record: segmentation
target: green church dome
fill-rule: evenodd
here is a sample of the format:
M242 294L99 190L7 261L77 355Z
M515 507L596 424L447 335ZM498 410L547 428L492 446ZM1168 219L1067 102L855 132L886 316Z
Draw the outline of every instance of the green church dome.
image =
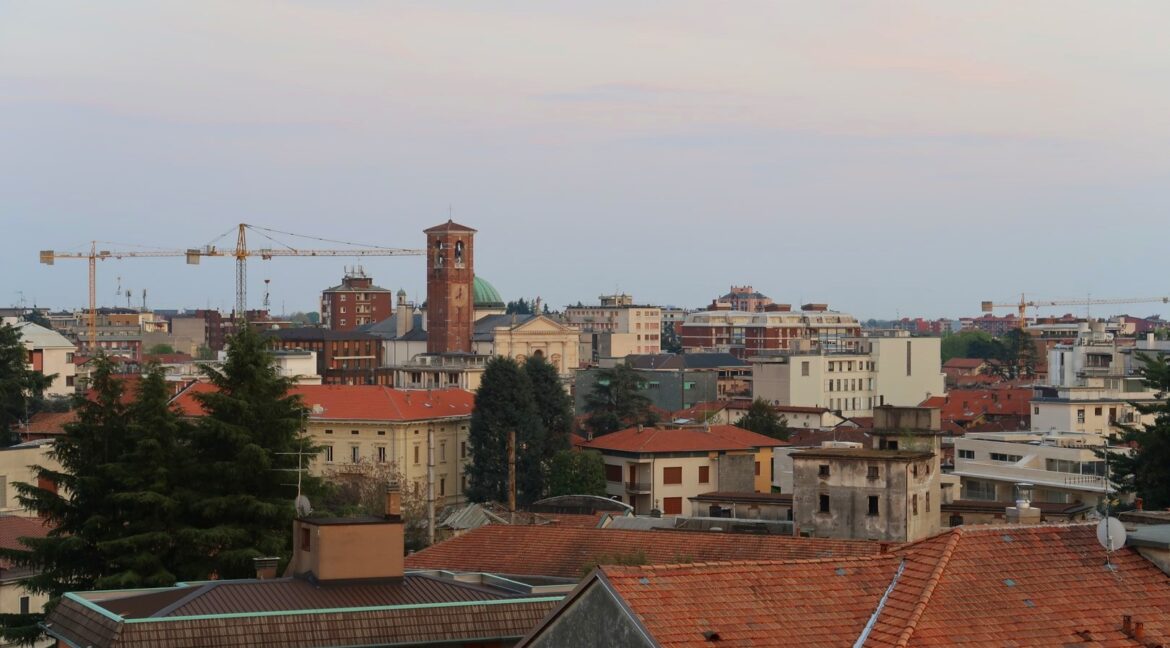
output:
M474 307L478 309L501 309L505 308L505 303L495 287L485 280L475 275L473 284L474 296Z

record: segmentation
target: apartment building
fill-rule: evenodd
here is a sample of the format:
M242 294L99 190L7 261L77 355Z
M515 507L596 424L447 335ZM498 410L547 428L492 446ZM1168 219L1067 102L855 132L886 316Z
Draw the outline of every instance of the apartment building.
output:
M27 365L33 370L53 378L44 395L61 397L73 394L75 390L76 367L74 360L76 345L58 332L30 322L21 321L14 325L20 335L21 344L25 347Z
M913 338L903 333L898 336L871 338L853 338L843 341L849 350L833 352L821 350L752 357L752 394L775 405L826 408L846 417L871 416L873 408L882 405L915 406L930 397L944 392L944 377L941 369L940 338Z
M1065 433L1045 434L1024 432L1008 433L968 433L954 440L955 455L953 474L960 478L961 490L960 498L964 500L1010 502L1019 498L1018 486L1026 483L1032 491L1026 499L1036 502L1070 504L1078 502L1095 506L1103 500L1108 487L1105 460L1099 454L1103 447L1103 438L1093 433ZM1129 452L1129 449L1113 448L1112 453Z
M684 322L676 326L684 351L716 351L727 352L744 359L754 355L796 350L848 350L853 340L862 334L860 323L851 315L829 310L827 304L804 304L799 311L793 311L789 304L768 304L762 312L731 310L708 310L689 314Z
M321 314L323 326L336 331L348 331L383 320L391 316L393 295L391 291L373 284L373 279L365 273L364 268L359 266L347 269L340 284L324 290L321 295Z
M598 305L566 307L564 318L567 324L580 330L580 344L579 357L583 363L597 364L603 359L622 358L631 354L656 354L661 352L662 308L655 306L635 304L632 295L625 294L601 295Z
M771 490L772 450L788 443L729 425L699 425L670 427L635 427L608 434L580 444L581 448L600 451L604 458L608 496L631 505L636 515L647 515L656 509L666 516L687 516L689 511L687 500L707 492L767 493Z

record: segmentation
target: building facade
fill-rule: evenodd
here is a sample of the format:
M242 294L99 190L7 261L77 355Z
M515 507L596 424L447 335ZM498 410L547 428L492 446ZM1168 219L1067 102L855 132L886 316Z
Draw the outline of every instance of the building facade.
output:
M450 221L425 230L427 238L427 352L432 354L455 353L472 353L472 331L474 319L474 238L475 230Z
M30 369L52 377L51 382L44 395L60 397L68 396L75 393L76 366L74 362L76 346L64 336L53 330L28 322L19 322L14 326L20 334L20 340L26 352L26 363Z
M805 304L800 311L792 311L788 304L770 304L762 313L733 310L711 310L692 313L677 328L684 351L720 351L730 353L744 359L755 355L795 350L848 350L852 341L861 335L861 325L853 316L829 310L825 304Z
M580 330L580 349L578 355L583 363L597 364L606 359L623 358L631 354L656 354L661 352L662 309L656 306L634 304L632 296L625 294L601 295L598 305L566 307L564 318L568 325Z
M322 325L334 331L349 331L390 317L392 313L392 291L375 285L371 277L367 276L363 268L359 266L347 271L340 284L322 291L321 300L321 309Z

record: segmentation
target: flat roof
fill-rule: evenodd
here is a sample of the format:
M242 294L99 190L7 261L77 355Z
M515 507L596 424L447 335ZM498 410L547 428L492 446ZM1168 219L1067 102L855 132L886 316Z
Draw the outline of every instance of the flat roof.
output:
M828 458L847 459L851 458L864 459L878 459L885 460L908 461L933 457L933 453L921 451L870 449L865 448L816 448L790 453L792 458Z

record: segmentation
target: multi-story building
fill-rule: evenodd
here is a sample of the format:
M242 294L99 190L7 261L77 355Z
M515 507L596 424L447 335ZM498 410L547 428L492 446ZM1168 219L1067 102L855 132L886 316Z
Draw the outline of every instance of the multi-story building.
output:
M635 304L632 297L626 294L602 295L598 305L568 307L565 311L564 318L567 324L580 330L580 349L578 355L583 363L597 364L606 359L621 358L633 354L656 354L661 352L662 309L656 306Z
M710 310L691 313L677 329L684 351L723 351L744 359L765 353L799 349L809 350L813 349L842 350L850 348L850 341L861 335L861 325L853 316L829 310L825 304L805 304L800 311L792 311L789 304L770 304L763 313L731 310Z
M429 453L433 451L435 468L435 493L441 505L464 503L465 468L470 459L467 438L475 394L460 389L442 389L423 391L404 391L376 385L295 385L289 394L299 396L308 410L306 429L314 444L323 450L308 467L312 474L330 477L353 475L391 476L398 472L416 493L425 492ZM204 413L194 395L215 390L209 383L194 383L173 400L184 415L198 417Z
M1014 329L1020 328L1019 318L1012 313L1001 317L989 314L978 317L966 317L960 318L960 330L964 331L973 330L983 331L997 337L1001 336Z
M366 325L381 321L391 316L393 295L391 291L373 284L373 279L367 275L360 265L347 271L340 284L322 291L321 302L322 325L334 331L350 331Z
M44 393L50 396L68 396L75 392L76 367L74 363L75 345L64 336L53 330L28 322L18 322L15 326L21 337L21 342L26 352L26 361L30 369L52 377L52 381Z
M751 364L725 353L690 353L682 354L630 355L625 362L635 369L642 380L640 392L649 399L654 407L670 412L687 409L700 404L747 395L750 391ZM576 372L574 389L577 411L581 411L602 369L590 368Z
M317 373L325 384L363 385L392 384L392 374L385 369L382 362L383 347L381 339L371 334L358 331L335 331L330 329L304 328L272 329L265 333L276 350L316 352Z
M752 285L738 286L732 285L728 293L713 300L710 310L728 310L748 312L761 312L774 303L772 299L753 289Z
M689 514L688 499L709 492L767 493L771 488L772 449L788 443L729 425L700 425L673 427L635 427L608 434L580 444L582 448L600 451L604 459L608 496L633 506L637 515L645 515L656 509L666 516L685 516Z
M775 405L828 408L846 417L871 415L873 408L881 405L916 406L927 398L944 392L939 338L915 338L904 335L900 337L856 338L843 341L848 351L794 352L752 357L752 398L761 398Z
M1024 499L1038 502L1072 504L1077 502L1095 506L1101 502L1109 487L1104 457L1100 456L1104 439L1097 434L1069 433L1044 434L1024 432L984 433L966 433L954 439L955 457L953 474L960 477L962 500L1010 502L1020 498L1019 485L1026 484L1031 491ZM1130 452L1126 449L1114 448L1111 452Z

